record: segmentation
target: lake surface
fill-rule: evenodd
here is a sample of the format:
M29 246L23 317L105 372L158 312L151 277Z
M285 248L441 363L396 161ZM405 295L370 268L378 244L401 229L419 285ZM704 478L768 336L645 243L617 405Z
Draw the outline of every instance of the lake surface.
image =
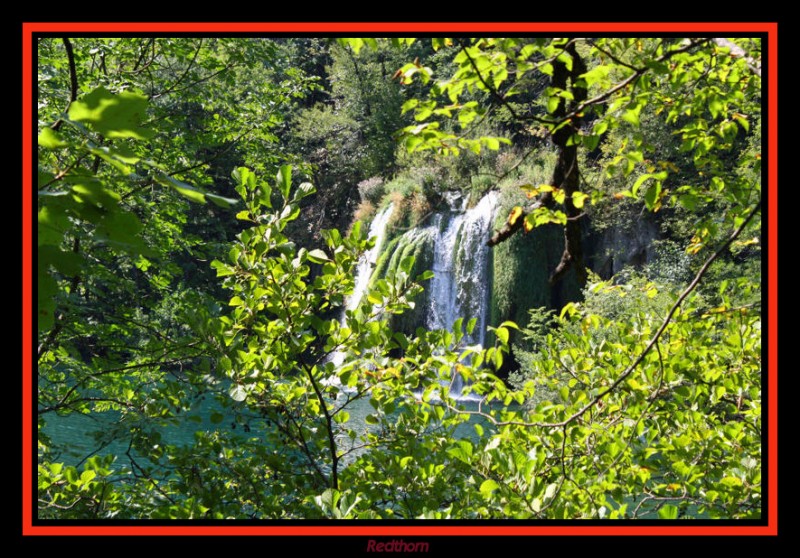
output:
M131 423L120 424L118 412L109 411L87 415L75 413L61 416L50 413L46 416L46 425L42 431L51 439L52 447L61 453L52 461L62 461L67 465L79 466L88 456L114 454L123 457L129 448ZM150 428L156 423L161 445L192 446L195 442L195 432L209 433L219 431L235 433L250 438L255 438L266 429L264 421L258 418L253 418L244 424L236 420L236 412L231 408L224 408L212 395L197 400L190 411L160 424L153 419L147 419L145 424ZM346 427L360 432L367 428L366 416L374 411L367 398L361 398L348 405L347 409L350 414ZM477 433L473 425L479 422L486 430L485 436L491 431L484 418L476 416L456 429L456 437L477 440ZM464 400L459 402L466 410L476 410L478 405L477 401ZM342 442L350 441L344 436Z

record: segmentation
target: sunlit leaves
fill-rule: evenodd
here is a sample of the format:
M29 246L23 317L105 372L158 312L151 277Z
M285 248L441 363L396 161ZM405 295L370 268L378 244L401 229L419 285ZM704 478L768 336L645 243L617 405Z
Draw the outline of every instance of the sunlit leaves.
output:
M198 120L196 143L181 134L161 139L172 117L175 131L187 121L163 108L175 97L171 81L154 85L151 127L161 141L143 143L137 98L115 95L138 59L165 74L170 68L149 59L153 44L143 40L127 63L114 64L112 54L132 43L99 39L81 68L97 67L105 56L118 84L80 101L57 133L43 121L39 137L39 325L47 333L55 323L56 301L87 308L87 319L67 316L65 331L80 343L45 350L46 379L62 389L41 395L45 404L57 403L77 381L76 392L106 395L115 401L69 402L75 412L115 411L125 418L117 426L156 473L167 458L171 469L155 483L116 471L132 488L112 512L158 518L293 517L318 518L602 518L757 517L760 513L760 319L754 306L730 300L729 288L757 293L759 284L720 286L719 301L689 300L657 345L625 382L614 382L646 345L676 294L671 286L610 282L587 293L585 303L569 305L538 339L532 376L511 387L490 373L508 363L511 324L493 329L494 347L462 346L478 322L458 320L453 331L394 332L389 319L412 307L419 289L413 282L431 279L408 254L398 255L390 273L371 282L360 304L339 314L353 291L353 267L368 246L365 226L346 234L309 228L319 243L308 246L289 235L314 187L268 154L257 173L241 166L232 175L239 198L237 239L199 254L191 248L202 241L183 231L187 212L210 213L214 208L188 205L185 201L233 204L223 193L231 163L212 193L203 175L213 165L192 160L199 146L249 144L248 123L273 121L241 116L211 97L188 96L180 106L210 114ZM508 141L480 128L498 113L520 110L516 134L545 136L568 125L547 120L575 99L569 88L541 91L559 65L575 65L564 46L574 40L592 65L580 78L594 95L610 94L568 117L580 119L568 142L602 168L607 161L611 188L581 169L582 191L568 193L559 183L526 186L507 222L525 228L567 222L566 209L587 210L608 191L646 208L696 212L689 252L711 247L760 192L760 119L753 99L758 86L744 62L698 47L659 62L656 58L688 44L679 39L621 37L594 39L433 39L433 48L458 60L449 73L438 76L424 59L405 66L394 81L434 83L430 96L405 102L410 123L403 138L408 148L442 154L499 149ZM197 267L175 267L162 253L185 253L193 266L209 261L228 294L223 301L184 302L165 297L151 317L149 291L139 312L91 313L92 298L114 299L137 283L167 286L195 280ZM43 514L106 513L118 492L100 489L105 473L43 463L39 476ZM179 421L190 396L218 392L227 408L194 418L221 427L199 432L190 448L168 448L146 429L157 421ZM190 79L203 79L243 54L196 40L170 43L170 63L180 74L195 51L199 62L187 70ZM468 441L459 429L474 409L450 398L456 377L473 382L463 389L482 400L480 417L467 429L479 435ZM654 117L666 121L683 150L659 149L647 135ZM106 327L106 338L133 354L114 362L94 336ZM253 101L235 91L239 108L261 115L256 105L280 106L284 100ZM144 355L174 355L176 365L150 367ZM354 52L377 47L375 39L341 40ZM733 251L758 250L759 236L747 233ZM267 432L241 433L250 420L272 425ZM361 398L369 405L363 424L357 420L353 402ZM272 140L260 131L251 156ZM223 434L230 415L238 436ZM687 172L680 159L686 153L696 172ZM335 467L341 474L338 490L331 487ZM166 228L173 244L156 240ZM120 374L94 372L131 366ZM733 171L727 159L742 152ZM622 83L640 69L644 78ZM183 344L209 353L188 353ZM134 326L150 333L132 336ZM169 344L178 331L182 344ZM412 40L390 39L401 47ZM736 147L752 140L752 150Z
M572 202L575 207L579 209L583 208L585 201L589 196L589 195L583 192L577 191L578 192L573 192L572 197Z
M480 485L479 491L485 498L489 498L493 492L499 488L499 486L497 482L491 479L487 479Z
M68 143L64 141L50 128L44 128L38 136L38 145L48 148L53 148L64 147L68 145Z
M279 170L276 176L278 188L285 200L289 200L289 194L291 186L292 172L291 166L287 165L282 165Z
M319 249L316 249L309 251L307 255L308 259L314 263L321 264L325 262L330 260L325 252Z
M152 132L144 128L140 125L145 116L147 105L147 97L128 91L123 91L117 94L113 94L103 87L98 87L71 104L68 111L68 115L71 120L88 124L93 129L108 138L124 138L145 139L152 136Z
M550 223L560 224L561 225L566 224L566 215L563 211L557 210L554 211L544 207L537 207L525 216L525 226L526 230L531 230L537 227Z

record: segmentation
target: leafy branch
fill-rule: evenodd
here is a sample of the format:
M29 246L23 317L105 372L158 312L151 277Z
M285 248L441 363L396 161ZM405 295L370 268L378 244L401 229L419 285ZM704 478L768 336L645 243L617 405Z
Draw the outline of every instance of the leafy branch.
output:
M744 220L734 231L705 261L693 279L680 295L668 312L658 329L641 352L616 380L604 390L599 393L580 409L562 421L556 422L499 421L491 414L481 411L458 410L449 403L446 403L449 408L460 413L481 416L497 426L516 426L546 428L560 428L574 422L595 406L603 399L618 388L636 369L656 346L660 338L671 322L674 315L689 295L695 290L713 262L737 239L754 217L761 209L761 200L750 210Z

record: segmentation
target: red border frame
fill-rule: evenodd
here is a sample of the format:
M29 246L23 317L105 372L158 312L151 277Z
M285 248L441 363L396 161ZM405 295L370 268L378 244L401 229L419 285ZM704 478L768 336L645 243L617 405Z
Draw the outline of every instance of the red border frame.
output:
M778 215L777 192L778 161L777 152L778 127L777 116L777 23L630 22L610 23L567 23L495 22L489 23L387 22L267 22L257 23L235 22L224 23L116 22L28 22L22 24L22 112L23 170L22 300L23 354L22 411L22 535L261 535L304 536L514 536L549 535L591 536L604 535L636 535L773 536L778 534L777 437L777 379L778 348L777 337L778 314L777 293ZM116 33L326 33L356 36L383 33L439 34L480 32L525 33L651 33L655 32L722 33L766 33L768 48L767 70L768 82L768 248L768 434L768 495L767 526L629 525L514 525L356 525L345 523L322 526L299 525L163 526L142 525L138 526L45 526L32 524L32 455L33 433L32 406L33 363L31 349L33 345L32 326L32 182L32 34L39 32L91 33L108 31Z

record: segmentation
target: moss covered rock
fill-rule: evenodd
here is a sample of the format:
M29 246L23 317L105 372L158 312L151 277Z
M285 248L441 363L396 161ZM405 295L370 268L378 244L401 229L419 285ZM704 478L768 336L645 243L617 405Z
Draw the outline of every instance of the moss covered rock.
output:
M492 292L490 310L490 325L497 325L508 319L522 325L527 325L529 318L529 309L543 307L558 309L568 302L580 299L580 291L574 272L570 271L563 280L552 287L549 282L550 275L559 262L563 252L564 242L563 228L557 225L546 225L537 228L527 234L516 234L493 248ZM503 225L512 206L524 204L525 200L519 191L510 189L503 194L496 216L495 227L499 228Z
M413 279L423 272L432 268L433 262L434 234L430 227L422 229L412 229L392 239L382 251L378 259L370 282L371 284L379 278L394 274L399 270L400 262L411 255L415 260L409 276ZM425 327L427 312L429 305L429 297L428 293L429 281L423 281L422 285L425 290L415 299L415 307L401 315L393 315L390 319L391 326L396 331L400 331L409 335L413 334L417 327Z

